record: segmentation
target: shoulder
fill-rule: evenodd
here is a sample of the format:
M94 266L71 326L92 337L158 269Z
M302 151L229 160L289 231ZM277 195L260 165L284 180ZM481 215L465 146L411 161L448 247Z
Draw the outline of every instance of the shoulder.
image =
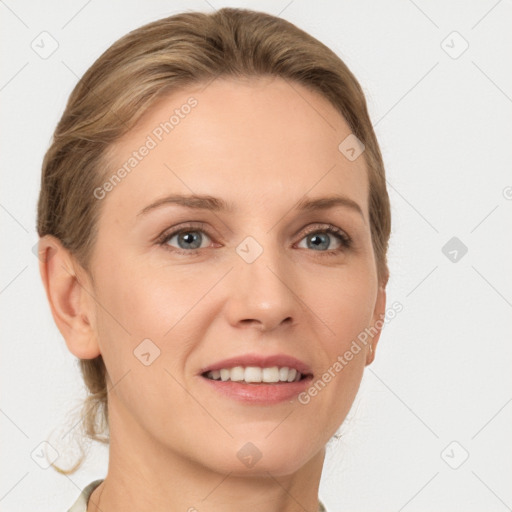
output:
M87 506L88 500L90 496L94 490L104 479L99 479L92 482L85 487L80 494L72 506L68 510L67 512L87 512Z

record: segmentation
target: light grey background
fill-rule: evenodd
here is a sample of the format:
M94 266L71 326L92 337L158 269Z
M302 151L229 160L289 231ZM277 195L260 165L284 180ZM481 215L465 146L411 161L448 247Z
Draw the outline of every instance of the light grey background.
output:
M512 449L511 323L512 143L512 5L510 1L314 1L288 0L272 2L170 1L151 2L82 0L37 2L0 0L2 62L0 80L0 100L2 105L0 219L2 245L0 287L2 332L0 421L2 449L0 508L5 512L28 510L67 510L86 483L106 475L108 450L93 444L86 466L70 477L40 467L30 455L55 431L65 433L71 407L79 407L85 395L76 360L69 352L52 320L32 248L36 242L35 215L42 158L68 97L78 78L111 43L132 29L150 21L185 10L208 11L228 5L252 8L284 17L321 40L342 57L363 85L385 160L394 223L389 254L391 277L388 287L388 306L398 300L405 309L384 327L375 362L367 368L356 402L342 430L343 438L330 444L319 493L329 511L512 511ZM52 49L53 38L59 46L52 55L43 55ZM442 249L455 236L455 246ZM468 248L461 258L460 242Z

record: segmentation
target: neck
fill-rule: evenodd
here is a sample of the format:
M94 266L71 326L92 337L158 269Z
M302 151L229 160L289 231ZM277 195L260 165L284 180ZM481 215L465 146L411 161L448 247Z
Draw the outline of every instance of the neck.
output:
M102 484L94 490L86 512L118 512L135 509L139 512L181 511L196 512L227 512L245 510L253 512L291 512L307 510L316 512L318 508L318 492L325 452L325 448L320 451L294 473L277 476L263 469L257 473L221 472L184 456L172 449L159 443L137 424L128 422L119 416L119 411L114 407L108 411L111 437L108 472Z

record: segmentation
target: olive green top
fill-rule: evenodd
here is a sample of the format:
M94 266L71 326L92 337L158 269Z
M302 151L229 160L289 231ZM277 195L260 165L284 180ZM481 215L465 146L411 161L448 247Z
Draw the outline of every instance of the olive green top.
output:
M68 511L69 512L87 512L87 507L88 501L90 496L94 490L104 479L99 479L92 482L85 487L74 503Z
M86 486L78 497L74 504L69 508L68 512L87 512L87 507L88 501L90 496L94 490L104 479L99 479L92 482ZM327 512L320 500L319 503L319 512Z

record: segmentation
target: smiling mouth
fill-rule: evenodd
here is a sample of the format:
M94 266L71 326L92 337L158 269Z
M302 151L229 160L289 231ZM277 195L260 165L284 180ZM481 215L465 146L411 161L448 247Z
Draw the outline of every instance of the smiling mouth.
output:
M252 366L243 367L242 365L230 368L226 368L204 372L202 376L210 380L228 382L226 381L237 382L244 384L283 384L300 381L305 379L309 376L299 372L294 368L277 366L264 368Z

